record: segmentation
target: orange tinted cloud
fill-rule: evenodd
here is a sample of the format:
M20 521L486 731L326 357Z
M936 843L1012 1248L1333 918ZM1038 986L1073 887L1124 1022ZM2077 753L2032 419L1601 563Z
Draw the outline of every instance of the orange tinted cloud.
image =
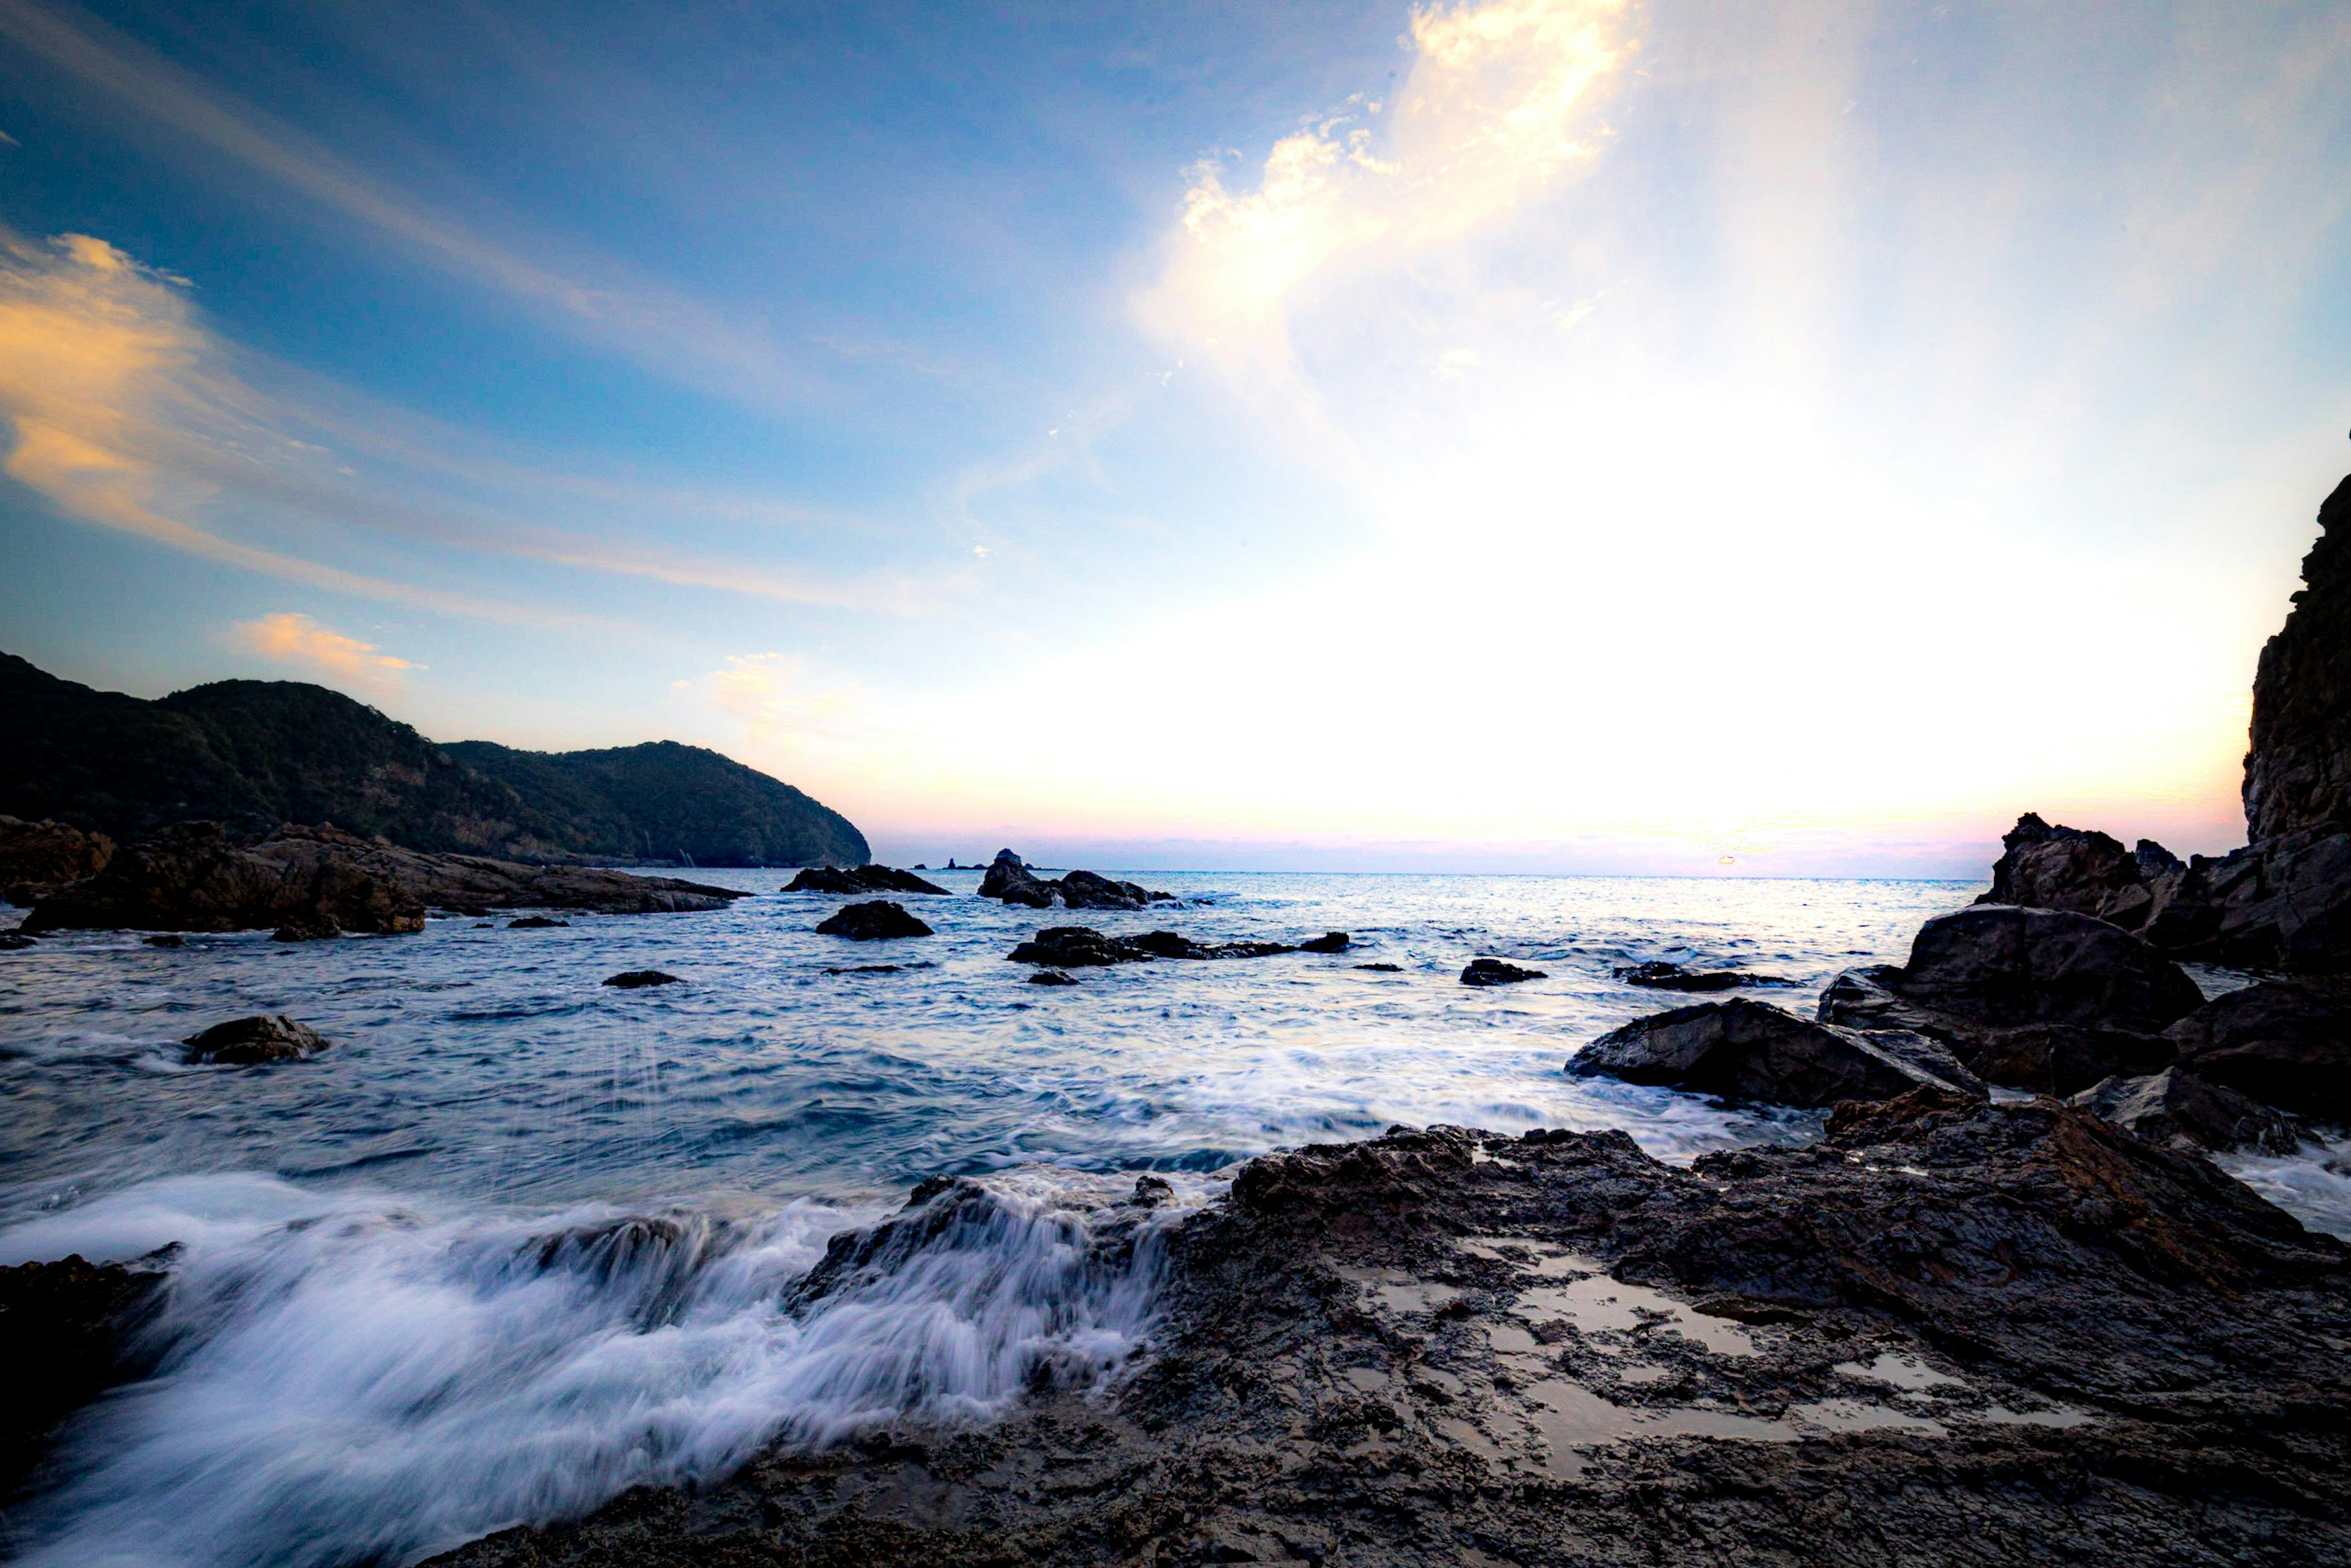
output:
M396 687L406 672L423 667L409 661L381 653L378 646L341 634L298 612L277 612L234 627L235 639L243 646L275 662L304 667L350 685L378 690Z

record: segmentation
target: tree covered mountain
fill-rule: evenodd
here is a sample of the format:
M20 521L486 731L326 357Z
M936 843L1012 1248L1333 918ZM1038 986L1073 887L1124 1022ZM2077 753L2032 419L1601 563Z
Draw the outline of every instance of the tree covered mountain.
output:
M707 749L668 742L561 755L522 751L483 741L438 746L413 728L341 694L303 682L211 682L151 702L62 680L17 657L0 653L0 812L30 820L51 818L128 840L171 822L212 819L246 831L294 822L331 824L412 849L539 861L747 865L861 864L871 857L864 837L844 818L795 789Z

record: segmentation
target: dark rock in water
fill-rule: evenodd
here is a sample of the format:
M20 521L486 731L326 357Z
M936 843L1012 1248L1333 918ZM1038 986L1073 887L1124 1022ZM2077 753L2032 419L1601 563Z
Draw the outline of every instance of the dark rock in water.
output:
M2251 735L2241 793L2251 839L2254 843L2314 828L2351 825L2351 478L2346 478L2325 501L2318 515L2322 532L2301 565L2305 588L2293 595L2294 605L2283 627L2262 649L2253 684Z
M1185 960L1218 960L1276 956L1298 951L1293 946L1266 942L1238 942L1202 945L1172 931L1156 931L1130 938L1112 937L1087 926L1043 928L1007 956L1011 961L1070 967L1099 967L1158 959Z
M1179 1218L1170 1206L1106 1198L1068 1232L1091 1268L1115 1269L1144 1224L1159 1225L1166 1267L1147 1360L1109 1381L1040 1362L1025 1397L986 1427L892 1417L862 1444L778 1444L705 1488L637 1489L584 1519L493 1535L439 1560L452 1568L630 1568L641 1564L910 1568L1251 1561L1381 1568L1458 1568L1463 1562L1740 1568L1766 1561L1826 1568L1969 1568L2044 1562L2275 1565L2351 1561L2351 1375L2339 1344L2351 1308L2351 1249L2303 1228L2204 1160L2163 1150L2054 1102L2000 1105L1923 1091L1833 1112L1823 1145L1730 1149L1678 1170L1648 1157L1624 1133L1499 1134L1443 1127L1259 1158L1238 1174L1228 1200ZM791 1314L900 1270L946 1235L986 1233L1004 1211L977 1182L925 1182L898 1217L837 1239L784 1303Z
M1707 993L1747 987L1784 987L1794 983L1781 977L1736 970L1692 971L1674 962L1650 961L1632 966L1615 967L1611 971L1615 978L1635 986L1687 992Z
M1072 986L1078 983L1073 977L1059 969L1040 967L1027 977L1027 983L1044 986Z
M1472 960L1459 975L1460 983L1475 987L1487 987L1519 983L1548 977L1547 972L1527 968L1489 957L1480 957Z
M289 943L339 938L344 934L339 924L329 915L319 915L281 925L273 933L273 940Z
M2351 977L2312 977L2265 981L2220 996L2170 1027L2165 1035L2177 1048L2180 1064L2197 1075L2294 1113L2326 1121L2351 1121Z
M101 872L115 853L115 842L103 833L89 832L49 820L29 822L0 813L0 902L26 906L67 885Z
M1844 1101L1890 1098L1923 1085L1980 1098L1984 1086L1942 1046L1923 1036L1899 1030L1859 1030L1817 1023L1758 1001L1706 1002L1636 1020L1602 1037L1572 1057L1566 1071L1581 1077L1600 1075L1735 1099L1802 1107L1826 1107Z
M1376 962L1353 965L1354 969L1362 971L1382 973L1402 973L1400 966L1391 963Z
M914 873L877 864L869 864L854 868L811 867L801 870L782 891L788 893L810 892L842 895L879 893L919 894L946 895L947 891Z
M679 977L661 971L649 969L625 972L606 978L601 983L606 987L621 988L643 988L680 983Z
M1334 931L1326 933L1323 936L1309 939L1298 945L1298 951L1326 955L1345 952L1351 946L1350 933Z
M586 868L517 865L459 855L423 854L326 827L288 826L253 839L235 839L215 823L189 823L164 829L117 853L105 871L38 903L25 921L27 930L87 929L214 931L267 929L328 919L348 933L396 934L422 931L427 907L541 907L627 913L717 909L743 894L673 879Z
M2183 1069L2172 1068L2147 1076L2110 1078L2072 1097L2070 1102L2154 1144L2191 1152L2225 1152L2249 1147L2277 1155L2291 1155L2300 1145L2298 1130L2290 1119L2231 1089L2210 1082Z
M1978 904L1927 922L1914 940L1908 963L1886 983L1905 998L1992 1027L2043 1023L2101 1025L2156 1032L2201 1005L2201 993L2182 969L2136 937L2103 921L2070 912Z
M831 976L876 974L893 974L904 972L905 967L894 964L879 964L852 967L828 967L824 973Z
M1072 871L1053 881L1037 879L1017 854L1008 849L999 852L977 890L979 896L999 899L1008 904L1038 908L1061 906L1075 909L1141 909L1155 902L1173 902L1174 894L1149 890L1137 883L1118 882L1088 871Z
M134 1350L134 1333L152 1313L168 1251L134 1265L93 1265L76 1253L59 1260L0 1267L0 1342L10 1353L7 1398L0 1401L0 1496L9 1495L39 1458L57 1423L110 1386L143 1374L152 1358Z
M35 938L12 931L0 934L0 951L9 951L29 949L38 945Z
M244 1018L216 1025L184 1041L188 1061L234 1065L257 1064L308 1058L325 1050L329 1043L314 1030L287 1017L265 1015Z
M544 916L531 915L510 920L507 924L507 929L544 929L569 926L569 921Z
M816 927L817 933L862 941L926 936L935 934L932 928L894 902L879 900L844 906Z
M157 934L143 938L144 945L160 949L179 949L186 947L187 944L184 937L175 934Z
M1821 1022L1849 1028L1908 1030L1940 1042L1972 1073L1991 1084L2070 1096L2112 1076L2158 1072L2175 1060L2178 1048L2161 1035L2095 1024L2036 1023L2002 1027L1917 1003L1891 988L1903 983L1905 972L1900 967L1878 966L1843 972L1823 991L1816 1012Z

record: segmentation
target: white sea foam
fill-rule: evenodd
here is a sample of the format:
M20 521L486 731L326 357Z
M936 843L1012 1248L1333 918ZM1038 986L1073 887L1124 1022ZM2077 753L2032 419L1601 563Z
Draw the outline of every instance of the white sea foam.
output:
M1059 1173L1018 1172L935 1200L869 1268L838 1270L814 1300L785 1310L785 1298L844 1225L874 1217L803 1202L744 1221L683 1210L636 1218L599 1207L534 1218L433 1213L380 1196L315 1194L262 1177L218 1176L153 1183L0 1235L0 1256L131 1255L166 1237L184 1243L158 1332L173 1343L160 1374L88 1411L70 1433L72 1481L34 1511L24 1560L44 1565L321 1564L408 1560L517 1522L578 1514L630 1486L719 1475L779 1436L820 1445L884 1422L985 1419L1000 1414L1041 1369L1080 1379L1116 1367L1140 1346L1150 1324L1168 1208L1138 1225L1133 1249L1099 1249L1120 1183Z

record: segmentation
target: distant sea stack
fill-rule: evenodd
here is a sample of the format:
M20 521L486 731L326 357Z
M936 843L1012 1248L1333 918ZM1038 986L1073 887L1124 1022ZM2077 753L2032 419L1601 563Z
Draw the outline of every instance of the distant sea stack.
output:
M864 837L848 820L789 786L706 749L666 742L594 751L545 755L479 741L441 746L370 706L321 686L295 682L219 681L149 701L60 680L20 658L0 653L0 812L36 822L45 819L128 842L166 825L202 819L249 834L290 822L326 823L418 852L470 853L518 862L726 865L863 864L872 857Z

